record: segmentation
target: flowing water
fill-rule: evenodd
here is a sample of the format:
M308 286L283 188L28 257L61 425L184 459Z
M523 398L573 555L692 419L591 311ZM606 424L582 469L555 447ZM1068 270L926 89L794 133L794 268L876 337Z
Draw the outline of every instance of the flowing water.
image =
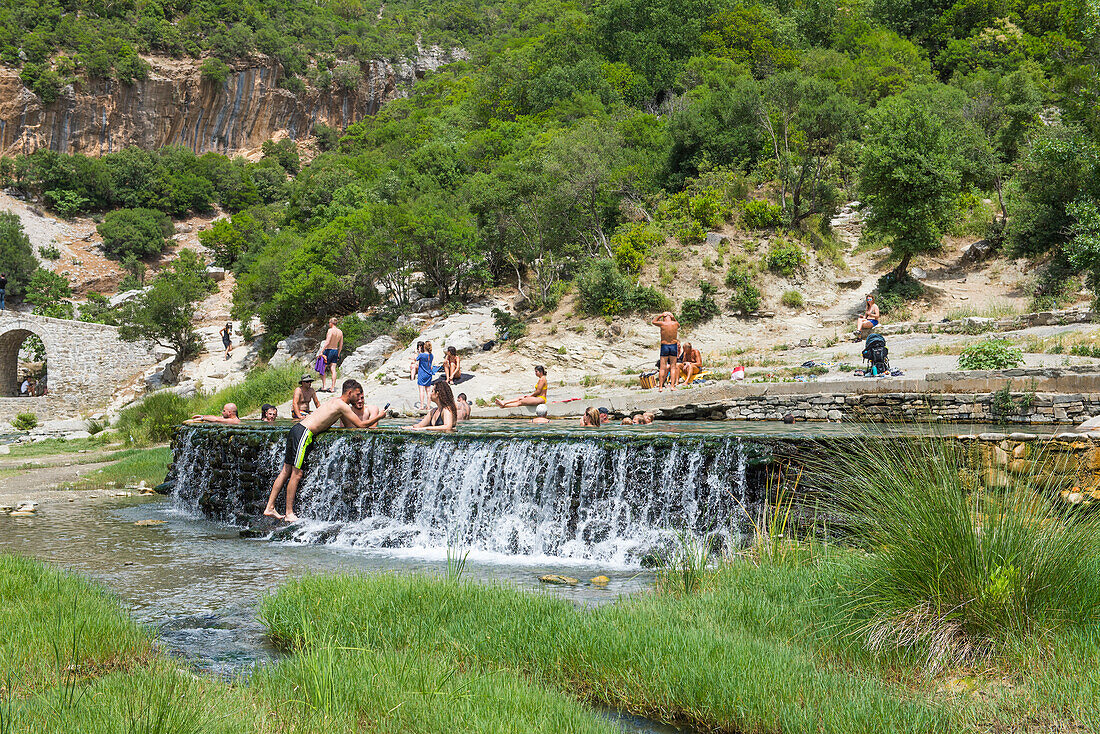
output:
M241 539L238 530L179 511L167 498L110 497L100 492L73 492L74 502L63 499L43 502L35 518L0 518L0 550L34 557L99 580L127 606L136 620L155 629L163 648L188 660L196 670L225 677L247 674L252 666L276 660L280 654L268 643L263 626L257 618L257 602L291 577L312 572L407 572L445 573L446 561L433 554L276 543ZM615 570L602 565L537 563L521 559L484 557L467 563L468 578L506 583L531 592L559 595L584 605L610 603L622 596L653 587L653 574L642 570ZM584 579L604 573L612 579L605 589L585 583L575 587L549 587L538 582L539 574L562 572ZM604 712L631 734L674 732L671 728L612 712ZM140 520L164 520L164 525L134 526Z
M640 566L647 556L667 548L682 531L704 536L712 548L734 545L751 527L748 517L761 498L777 444L807 436L852 440L851 427L801 426L797 431L765 424L679 424L594 431L536 429L516 422L464 429L453 436L420 436L392 429L369 432L333 431L318 438L310 454L297 508L304 522L266 534L266 540L243 539L239 530L253 521L280 466L286 426L190 427L176 436L172 497L124 498L75 491L69 498L44 502L35 518L0 518L0 550L32 556L98 579L119 596L137 620L156 629L163 645L205 672L232 677L277 657L256 617L256 603L290 577L308 572L445 572L447 549L470 550L467 572L473 579L503 582L533 592L559 595L590 606L653 587L653 574ZM537 579L545 573L564 573L582 579L608 574L608 586L545 587ZM968 426L875 428L877 435L973 432ZM668 732L672 729L608 712L628 732ZM135 526L135 521L164 520L156 526Z

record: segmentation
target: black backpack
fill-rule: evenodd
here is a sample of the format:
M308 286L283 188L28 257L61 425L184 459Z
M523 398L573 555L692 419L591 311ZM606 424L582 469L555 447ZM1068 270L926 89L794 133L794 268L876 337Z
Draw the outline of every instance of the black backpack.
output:
M872 374L889 374L889 369L888 350L885 339L881 334L873 333L867 337L862 355L870 364Z

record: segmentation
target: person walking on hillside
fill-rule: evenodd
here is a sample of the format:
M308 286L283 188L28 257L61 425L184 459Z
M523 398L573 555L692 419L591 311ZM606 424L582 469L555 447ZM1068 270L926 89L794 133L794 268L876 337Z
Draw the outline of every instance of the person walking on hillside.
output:
M233 348L231 338L232 327L230 322L227 322L220 332L226 360L230 359L230 354Z
M678 332L679 324L671 312L667 311L662 313L650 323L660 328L660 340L659 363L658 392L663 391L667 380L670 384L670 388L674 386L672 379L679 351Z
M315 436L331 428L337 421L342 420L357 428L373 428L386 413L379 410L373 419L362 420L353 409L353 405L358 403L363 394L363 388L359 382L349 379L343 383L341 395L332 397L321 404L319 408L291 428L287 436L287 444L282 468L274 482L263 515L292 522L299 520L293 510L294 499L303 473L302 466L308 448ZM284 483L286 483L286 512L282 515L275 510L275 502Z
M324 357L325 371L322 376L320 392L334 392L336 384L336 367L343 345L343 332L337 327L337 318L333 317L329 319L329 326L326 336L319 349L316 357ZM325 388L326 376L331 376L331 388Z
M7 285L7 278L6 273L0 273L0 310L5 310L5 296Z

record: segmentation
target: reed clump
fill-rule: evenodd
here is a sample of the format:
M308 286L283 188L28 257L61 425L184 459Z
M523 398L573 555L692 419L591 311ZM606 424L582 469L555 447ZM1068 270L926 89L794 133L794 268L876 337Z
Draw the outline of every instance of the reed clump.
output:
M919 655L930 669L963 665L982 665L1032 643L1095 625L1100 619L1100 523L1090 515L1060 503L1053 477L1038 470L998 474L999 488L976 486L961 446L930 438L922 442L877 441L871 449L829 458L831 475L839 478L834 491L834 508L846 517L852 537L866 552L840 556L838 584L839 631L873 651L895 650ZM1029 466L1045 466L1038 459Z

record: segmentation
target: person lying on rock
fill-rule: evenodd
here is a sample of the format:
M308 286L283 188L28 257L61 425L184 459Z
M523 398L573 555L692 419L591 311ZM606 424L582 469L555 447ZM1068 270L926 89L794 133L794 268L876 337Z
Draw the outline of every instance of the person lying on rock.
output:
M351 406L362 398L363 388L359 382L350 379L343 382L341 394L325 401L314 411L293 426L288 433L286 451L282 468L275 480L263 515L294 522L298 519L293 510L293 504L302 473L302 466L308 448L315 436L329 429L339 420L345 419L355 428L374 428L384 415L383 411L371 420L361 419ZM286 483L286 515L281 515L274 509L275 502L284 483Z
M228 424L238 424L241 422L238 415L238 407L233 403L226 403L223 407L222 412L220 416L212 415L195 415L189 420L197 422L202 422Z
M546 403L547 399L548 385L546 368L541 365L536 365L534 369L537 380L533 393L516 398L505 402L498 399L495 400L497 406L501 408L510 408L522 406L532 406Z

